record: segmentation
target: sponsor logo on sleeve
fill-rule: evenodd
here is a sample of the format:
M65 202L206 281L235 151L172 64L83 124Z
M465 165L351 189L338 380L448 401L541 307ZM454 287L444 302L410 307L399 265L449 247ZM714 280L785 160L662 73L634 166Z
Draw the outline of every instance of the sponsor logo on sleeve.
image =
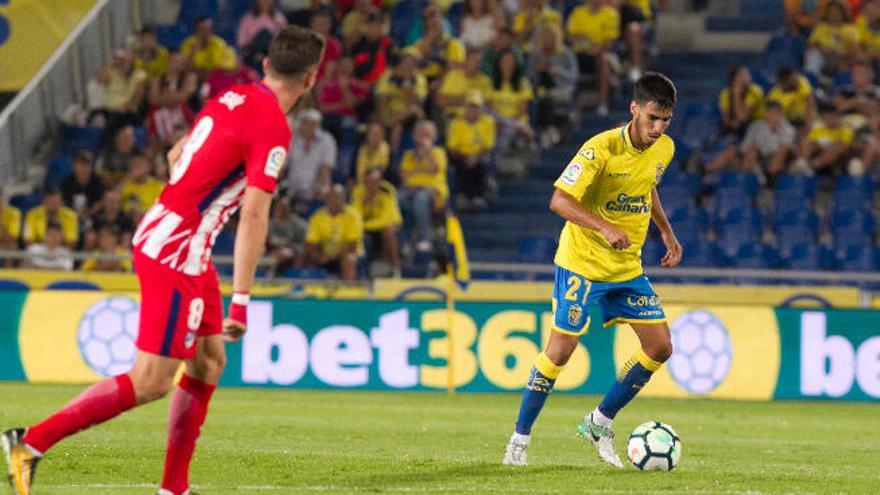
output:
M562 182L570 186L574 185L583 173L583 166L576 162L571 162L567 167L563 173L561 178Z
M264 171L265 175L277 179L285 161L286 155L286 150L282 147L278 146L271 149L268 155Z

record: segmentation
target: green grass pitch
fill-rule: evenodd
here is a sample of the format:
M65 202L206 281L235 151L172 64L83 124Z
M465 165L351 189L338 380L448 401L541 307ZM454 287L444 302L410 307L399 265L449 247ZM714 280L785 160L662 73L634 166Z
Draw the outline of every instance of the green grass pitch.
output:
M192 482L199 495L246 494L357 494L361 493L418 494L610 494L651 493L747 494L768 493L878 493L880 405L819 402L741 402L665 400L638 398L623 411L615 424L621 456L630 430L644 420L661 420L675 427L683 440L683 459L677 469L669 473L644 473L629 467L619 471L601 463L591 446L584 445L574 434L576 422L599 398L559 394L550 398L533 431L529 468L510 468L499 464L518 410L519 394L476 394L394 393L221 389L216 393L193 465ZM136 410L65 441L54 448L39 466L34 495L103 495L154 494L162 472L168 399ZM36 422L77 394L81 387L0 383L0 424L3 428Z

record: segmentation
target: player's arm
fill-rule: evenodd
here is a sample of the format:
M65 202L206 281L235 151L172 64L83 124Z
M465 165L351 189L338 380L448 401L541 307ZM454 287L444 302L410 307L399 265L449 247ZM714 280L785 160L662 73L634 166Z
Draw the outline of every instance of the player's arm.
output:
M582 227L597 231L604 237L612 247L618 250L626 250L632 243L624 231L606 220L589 212L575 197L556 187L550 203L550 209L566 220Z
M666 247L667 251L661 261L661 266L671 268L678 265L682 256L682 247L678 241L670 224L661 203L659 194L656 188L651 191L652 201L651 216L661 233L661 237Z
M169 174L171 166L172 168L179 158L182 152L182 150L188 136L183 136L178 140L168 152L166 156L168 167L169 165Z
M239 314L246 309L258 262L263 252L267 236L272 194L260 188L249 186L245 190L234 247L233 300L229 312L229 316L224 323L224 332L228 339L234 341L239 339L246 329L246 315Z

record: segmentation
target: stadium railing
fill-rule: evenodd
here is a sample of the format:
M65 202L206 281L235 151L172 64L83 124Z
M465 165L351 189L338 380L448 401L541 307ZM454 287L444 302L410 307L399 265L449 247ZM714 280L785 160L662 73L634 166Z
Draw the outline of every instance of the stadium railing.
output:
M54 147L60 116L73 104L85 105L88 82L110 56L113 50L122 45L140 23L141 0L98 0L92 8L55 51L40 70L6 107L0 115L0 184L15 184L34 179L33 175L40 172L42 165L39 161Z

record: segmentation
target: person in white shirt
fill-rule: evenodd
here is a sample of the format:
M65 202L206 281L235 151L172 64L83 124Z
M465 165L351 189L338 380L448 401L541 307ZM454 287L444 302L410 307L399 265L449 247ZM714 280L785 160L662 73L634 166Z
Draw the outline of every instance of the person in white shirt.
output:
M71 271L73 268L73 261L70 250L63 245L63 233L61 225L55 222L50 222L47 226L46 231L45 242L33 244L28 247L27 252L30 255L28 264L31 268L51 270L56 270Z
M314 109L306 109L298 115L287 159L286 196L295 202L323 201L331 185L333 169L336 163L337 155L337 145L332 135L320 128L322 118L320 113Z

